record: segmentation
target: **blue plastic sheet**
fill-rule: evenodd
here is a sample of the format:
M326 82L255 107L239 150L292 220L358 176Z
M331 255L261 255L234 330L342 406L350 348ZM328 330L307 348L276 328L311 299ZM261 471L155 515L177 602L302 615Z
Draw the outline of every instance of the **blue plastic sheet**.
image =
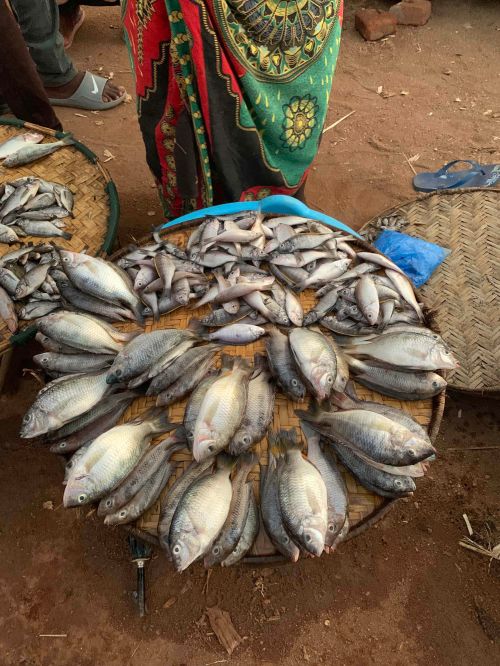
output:
M375 247L400 267L411 280L416 287L420 287L427 282L433 273L449 254L451 250L412 236L391 230L383 230L374 243Z

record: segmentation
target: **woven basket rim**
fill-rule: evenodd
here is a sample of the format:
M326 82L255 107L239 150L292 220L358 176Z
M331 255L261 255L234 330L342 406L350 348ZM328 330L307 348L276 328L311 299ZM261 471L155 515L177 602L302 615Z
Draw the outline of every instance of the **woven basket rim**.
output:
M435 197L445 197L453 195L457 195L475 193L479 192L500 194L500 188L496 187L484 188L486 187L472 187L468 188L462 188L438 190L432 192L419 194L415 197L395 206L391 206L375 216L372 217L357 230L361 233L373 225L376 221L382 217L388 217L401 211L406 207L416 203L422 201ZM500 385L478 389L473 389L463 386L455 385L452 383L448 383L447 389L463 393L479 396L485 394L491 397L496 397L500 398ZM437 326L437 332L439 332L439 326Z

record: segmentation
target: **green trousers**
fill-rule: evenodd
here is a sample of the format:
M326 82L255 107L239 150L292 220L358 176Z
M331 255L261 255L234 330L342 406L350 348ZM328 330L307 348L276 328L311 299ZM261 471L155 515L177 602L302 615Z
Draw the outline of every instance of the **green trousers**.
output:
M64 49L64 40L59 31L59 11L56 0L9 0L15 14L25 41L40 77L45 86L50 87L62 86L72 80L78 72Z

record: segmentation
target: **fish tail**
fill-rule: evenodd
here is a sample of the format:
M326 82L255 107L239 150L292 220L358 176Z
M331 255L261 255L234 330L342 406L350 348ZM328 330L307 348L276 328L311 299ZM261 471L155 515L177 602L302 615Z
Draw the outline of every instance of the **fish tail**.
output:
M252 369L247 359L240 356L236 356L234 360L233 372L239 370L247 374L251 373Z
M302 450L302 443L298 437L296 428L293 428L289 430L280 429L277 433L271 433L269 436L270 450L271 454L278 458L284 456L285 453L290 450Z
M239 464L240 470L250 471L252 467L256 465L258 461L258 457L256 453L252 452L247 452L239 455Z
M229 371L232 370L234 361L234 356L224 353L222 354L221 355L221 369L220 367L221 372Z
M71 239L73 235L69 232L63 231L60 235L63 239L67 240L71 240Z
M180 423L174 423L169 421L169 415L167 411L161 407L153 407L132 422L138 424L147 422L150 424L151 432L165 432L173 430L179 427Z
M75 143L75 141L71 134L70 134L66 136L61 140L64 145L74 145Z
M311 402L307 410L295 410L295 414L301 419L307 422L311 423L315 423L319 422L320 418L321 410L319 404L316 402Z
M200 320L194 318L189 321L188 326L188 330L192 333L197 337L201 339L207 339L207 328L202 324Z
M257 376L268 368L267 362L267 358L265 355L258 353L254 353L253 369L252 378Z

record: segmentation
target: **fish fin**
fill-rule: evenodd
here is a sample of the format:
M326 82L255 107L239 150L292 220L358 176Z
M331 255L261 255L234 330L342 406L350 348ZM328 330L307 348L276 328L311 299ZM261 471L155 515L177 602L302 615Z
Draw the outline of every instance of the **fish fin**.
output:
M315 423L319 422L319 417L322 411L319 404L315 401L311 401L307 410L295 410L295 414L301 419L309 423Z
M237 370L241 370L244 371L249 374L252 370L248 360L240 356L236 356L235 358L234 356L233 372Z
M277 457L281 457L289 450L302 450L302 443L295 428L288 430L281 429L272 435L272 440L271 453Z
M253 372L251 377L252 379L256 377L260 374L268 369L267 358L264 354L255 353L253 363Z
M133 420L132 423L137 424L149 422L153 432L165 432L173 430L177 428L182 424L178 423L169 422L169 416L168 411L161 407L152 407L139 417Z
M221 355L221 365L220 369L221 373L226 372L232 370L235 357L229 354L224 353L222 354Z
M240 469L248 469L249 470L257 464L258 460L258 455L254 452L245 452L239 456L239 465Z
M69 232L64 231L64 232L61 233L61 237L66 240L71 240L73 235Z
M65 145L74 145L75 143L75 141L71 134L67 136L66 136L62 139L62 143Z
M231 469L235 466L238 459L237 457L231 456L228 454L223 452L218 455L216 459L217 469Z
M206 339L207 328L202 324L200 320L194 318L189 321L188 326L188 330L192 333L197 337L201 339Z

